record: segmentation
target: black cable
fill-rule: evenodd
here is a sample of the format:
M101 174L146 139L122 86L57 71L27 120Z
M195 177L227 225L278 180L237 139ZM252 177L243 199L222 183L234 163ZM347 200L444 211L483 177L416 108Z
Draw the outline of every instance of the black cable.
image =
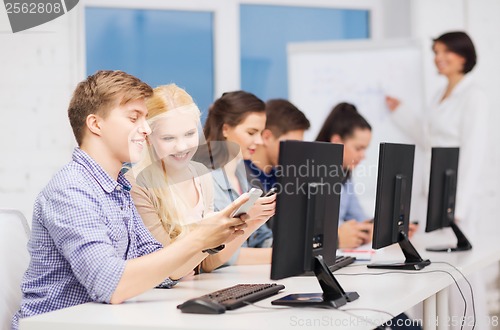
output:
M439 263L448 265L454 269L461 274L462 278L466 281L470 289L471 295L472 304L473 316L473 321L472 330L474 330L477 322L477 318L475 306L475 301L474 296L473 289L471 284L467 278L460 270L460 269L450 263L442 261L440 262L432 262L438 264L440 264Z
M461 323L461 329L463 329L466 318L467 306L467 302L462 290L461 289L456 278L450 272L443 270L430 270L426 271L421 271L417 273L408 271L409 272L401 271L388 271L376 273L361 273L349 274L335 273L335 275L344 276L378 275L393 274L403 274L414 275L430 273L444 273L449 275L453 280L464 302L464 317ZM392 318L396 317L390 313L385 311L375 309L363 308L351 308L347 309L336 309L348 314L373 325L379 328L377 324L366 320L355 314L347 312L353 310L364 310L387 314ZM472 329L475 330L476 320L476 316L474 299L472 286L468 280L462 272L458 268L451 264L447 262L432 262L435 263L439 263L446 264L450 266L460 273L461 275L466 281L470 289L471 293L474 321ZM273 310L286 309L290 309L294 307L271 307L256 305L255 303L249 302L244 301L243 303L257 307L263 309ZM362 266L367 266L365 265L352 265L352 264L342 268ZM321 307L319 306L315 306L314 308Z
M374 276L378 275L393 274L403 274L414 275L430 273L445 273L449 275L453 280L455 283L464 302L464 321L467 310L467 302L465 297L460 287L456 278L450 272L443 270L429 270L427 271L412 272L398 271L387 271L376 273L361 273L349 274L335 273L335 275L342 276L351 276L370 275ZM463 321L461 325L461 330L463 329L464 323Z

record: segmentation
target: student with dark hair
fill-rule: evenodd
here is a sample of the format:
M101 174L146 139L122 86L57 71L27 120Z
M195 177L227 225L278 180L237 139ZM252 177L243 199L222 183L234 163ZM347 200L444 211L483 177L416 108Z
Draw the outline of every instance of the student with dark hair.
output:
M265 127L266 115L264 102L252 94L244 91L235 91L225 93L210 106L204 129L205 137L211 153L211 160L207 167L215 169L212 173L214 180L214 209L219 210L226 206L243 193L249 190L250 186L247 177L244 160L250 159L255 152L257 147L262 144L261 134ZM271 257L272 233L265 223L275 213L275 196L259 198L248 214L250 219L260 223L260 227L250 236L247 242L248 247L241 248L240 253L235 255L230 263L245 264L270 263Z
M365 158L365 152L368 147L371 140L372 133L372 129L370 125L358 111L354 105L347 103L340 103L334 107L324 123L315 141L339 143L344 145L344 149L343 170L338 172L347 173L343 180L341 194L339 214L339 248L354 248L367 243L371 242L373 226L369 217L367 217L358 200L351 177L352 172L357 165ZM415 232L416 225L410 225L410 236Z
M265 105L267 118L265 128L262 132L262 144L257 147L251 159L245 160L247 171L248 179L251 185L259 188L266 192L270 190L276 183L276 166L278 166L279 147L281 141L288 140L303 140L304 132L310 128L310 123L304 114L297 107L287 100L281 99L272 99L267 101ZM265 224L272 229L272 218Z
M289 101L282 99L271 99L266 102L266 116L267 116L265 128L262 132L262 145L259 145L250 160L245 161L248 169L252 185L261 186L266 191L273 187L276 182L275 169L278 164L279 148L280 142L286 140L303 140L304 132L310 128L310 122L303 113Z
M354 191L354 186L351 179L351 172L365 157L365 152L368 147L371 140L371 127L367 121L360 115L354 105L347 103L340 103L333 108L324 123L315 141L337 143L344 144L344 150L343 169L338 173L348 173L343 179L341 194L339 213L339 222L338 239L340 248L356 248L371 241L373 226L368 220L369 219L365 214Z
M21 283L22 297L20 309L13 317L12 329L17 329L20 318L27 317L93 301L116 304L138 295L160 284L164 287L171 287L182 277L190 273L203 257L207 256L206 251L243 234L246 223L240 218L228 218L231 213L249 198L244 196L222 212L204 220L208 225L198 227L181 240L164 247L153 238L142 222L130 196L130 184L120 171L124 162L135 162L140 159L145 141L151 130L146 120L148 112L145 102L153 93L151 87L137 78L120 71L99 71L78 84L69 105L68 114L78 146L73 152L72 161L59 171L37 197L34 207L31 236L28 245L31 261Z
M357 110L355 106L349 103L340 103L334 107L325 121L315 141L339 143L344 145L343 173L347 173L342 184L339 212L339 226L338 235L340 248L356 248L363 244L369 243L372 239L373 229L373 225L364 212L360 204L351 179L351 174L354 169L365 157L365 152L369 145L372 133L372 129L369 123L365 119ZM392 324L410 324L408 317L403 313L394 318ZM406 326L398 327L394 326L390 329L420 329L420 326ZM409 234L411 237L417 228L415 224L410 224L410 230Z

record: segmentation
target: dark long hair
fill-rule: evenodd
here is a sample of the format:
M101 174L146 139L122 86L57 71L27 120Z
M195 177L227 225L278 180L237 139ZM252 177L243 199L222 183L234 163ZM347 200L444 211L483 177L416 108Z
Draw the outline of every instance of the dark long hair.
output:
M217 166L221 166L229 161L234 149L240 147L221 142L225 140L223 133L223 128L224 124L234 127L241 123L250 113L265 113L265 103L253 94L245 91L235 91L225 93L210 106L204 128L204 132L212 159L210 167Z
M333 135L338 135L343 139L344 139L353 135L355 129L359 128L362 129L369 129L371 132L371 126L352 104L343 102L334 107L326 119L315 141L330 142Z

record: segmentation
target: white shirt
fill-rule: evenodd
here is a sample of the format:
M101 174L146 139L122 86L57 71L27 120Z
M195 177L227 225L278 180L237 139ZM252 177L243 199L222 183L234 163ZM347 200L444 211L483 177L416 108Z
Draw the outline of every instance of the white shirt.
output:
M486 95L478 85L474 83L469 75L465 75L446 99L441 102L446 86L441 87L434 97L425 113L417 113L401 104L400 108L393 112L392 118L399 127L414 139L415 143L423 149L425 154L424 175L425 184L422 193L427 197L430 167L431 147L460 147L455 217L460 220L478 219L476 207L480 201L486 181L481 175L487 161L488 147L489 104ZM468 227L473 224L469 223Z

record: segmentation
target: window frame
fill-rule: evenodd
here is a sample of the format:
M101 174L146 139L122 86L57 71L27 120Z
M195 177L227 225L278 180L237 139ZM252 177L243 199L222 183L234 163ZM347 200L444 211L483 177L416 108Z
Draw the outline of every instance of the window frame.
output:
M106 8L141 9L152 10L177 10L186 11L209 12L213 14L214 20L213 33L214 83L214 99L221 95L224 91L241 89L241 65L240 42L240 5L263 5L293 7L326 8L333 9L357 9L369 11L370 19L369 25L370 33L370 39L381 39L383 34L382 0L209 0L150 0L146 1L140 0L84 0L78 8L79 14L77 25L78 35L77 45L79 57L77 71L81 77L86 77L85 13L87 7Z

